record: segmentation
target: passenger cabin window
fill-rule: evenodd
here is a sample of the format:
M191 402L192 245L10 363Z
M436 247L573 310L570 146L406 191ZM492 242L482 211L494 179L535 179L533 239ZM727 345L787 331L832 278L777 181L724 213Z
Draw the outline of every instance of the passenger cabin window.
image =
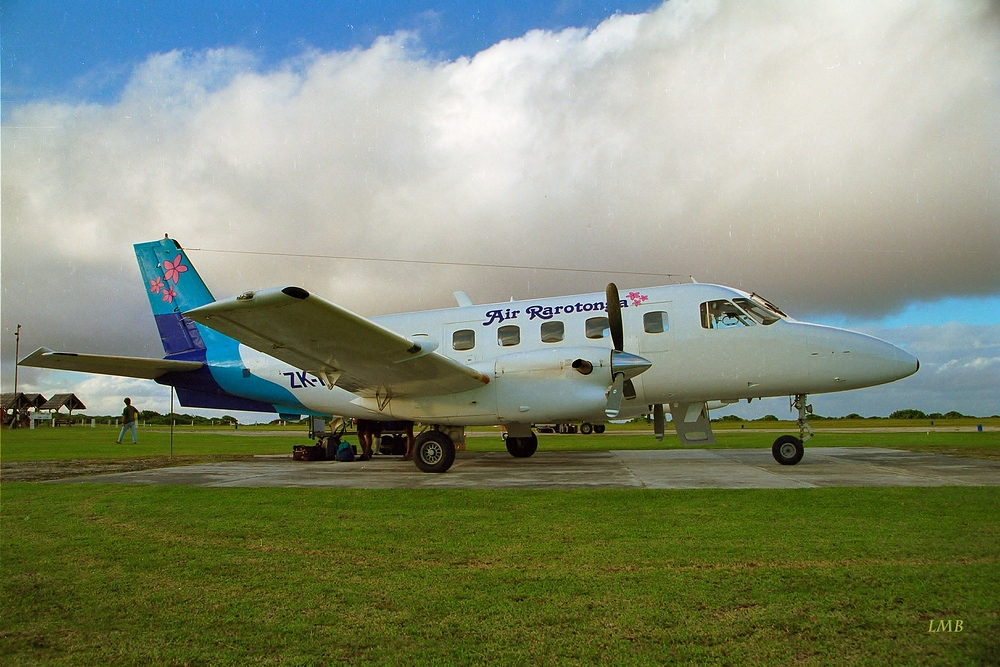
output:
M600 339L605 337L609 334L610 328L608 317L596 317L587 319L585 325L586 337L589 339Z
M766 326L778 321L780 318L759 304L746 298L734 298L735 304L739 306L756 321L761 324Z
M470 329L465 329L456 331L453 334L453 349L457 351L463 351L473 349L475 346L475 331Z
M702 326L707 329L720 329L754 325L754 321L728 300L717 300L701 304L701 318Z
M662 333L668 330L668 317L666 311L653 311L643 314L643 328L646 333L654 334Z
M550 321L541 324L540 331L540 335L542 343L554 343L561 342L564 338L564 323L560 321Z
M519 344L520 340L520 331L518 326L509 325L499 327L497 331L499 345L504 346L514 346Z

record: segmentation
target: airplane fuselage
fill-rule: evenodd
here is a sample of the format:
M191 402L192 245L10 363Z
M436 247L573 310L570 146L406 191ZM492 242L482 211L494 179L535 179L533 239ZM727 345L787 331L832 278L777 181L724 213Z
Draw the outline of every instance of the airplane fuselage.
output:
M611 377L610 359L612 344L607 330L605 294L595 293L380 316L370 319L406 337L436 343L436 352L476 369L490 379L489 383L465 392L412 398L384 395L361 396L336 387L329 390L319 378L246 346L239 345L240 369L231 358L209 367L225 391L275 405L281 412L404 420L459 425L603 421ZM735 301L746 304L752 295L731 288L706 284L684 284L625 291L621 300L625 339L624 349L651 361L651 368L633 378L635 396L622 401L621 418L645 415L653 404L695 403L841 391L886 383L911 374L919 367L916 358L890 343L856 332L775 316L754 318L732 306Z

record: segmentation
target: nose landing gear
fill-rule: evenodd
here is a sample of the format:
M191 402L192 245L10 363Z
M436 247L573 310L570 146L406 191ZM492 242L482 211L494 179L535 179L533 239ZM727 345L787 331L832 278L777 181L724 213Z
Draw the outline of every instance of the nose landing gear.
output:
M798 394L791 398L790 407L798 410L797 424L799 428L799 437L788 435L781 436L774 441L772 448L772 454L775 460L782 465L795 465L802 459L804 452L803 443L813 437L813 432L807 421L808 417L813 412L812 406L807 404L807 396L803 394Z

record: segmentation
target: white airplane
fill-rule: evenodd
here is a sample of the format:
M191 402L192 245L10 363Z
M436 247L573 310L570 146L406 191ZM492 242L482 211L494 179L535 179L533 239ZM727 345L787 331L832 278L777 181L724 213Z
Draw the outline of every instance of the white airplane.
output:
M686 446L714 443L708 409L742 400L788 395L798 411L799 436L779 436L771 449L778 464L793 465L803 457L803 442L809 438L807 395L873 386L909 376L919 369L919 360L889 342L843 329L796 321L762 297L724 286L694 283L621 291L612 283L601 293L475 306L463 292L455 292L460 307L364 318L295 286L248 292L216 302L177 242L166 238L134 246L166 355L164 360L55 352L42 347L20 361L20 365L151 379L175 387L181 406L419 423L428 427L416 437L415 463L424 472L444 472L451 466L467 425L503 425L508 451L515 457L530 457L538 447L532 424L580 422L591 424L652 414L657 440L664 438L664 410L670 411L677 435Z

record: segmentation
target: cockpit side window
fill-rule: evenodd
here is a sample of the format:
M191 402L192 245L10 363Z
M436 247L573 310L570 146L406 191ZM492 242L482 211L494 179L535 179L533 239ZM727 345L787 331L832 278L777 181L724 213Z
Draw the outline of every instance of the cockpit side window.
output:
M749 326L753 325L754 321L728 300L717 300L700 304L702 326L707 329L719 329Z
M746 298L737 298L733 300L735 304L739 306L756 321L761 324L766 326L778 321L780 318L762 306L751 300Z

